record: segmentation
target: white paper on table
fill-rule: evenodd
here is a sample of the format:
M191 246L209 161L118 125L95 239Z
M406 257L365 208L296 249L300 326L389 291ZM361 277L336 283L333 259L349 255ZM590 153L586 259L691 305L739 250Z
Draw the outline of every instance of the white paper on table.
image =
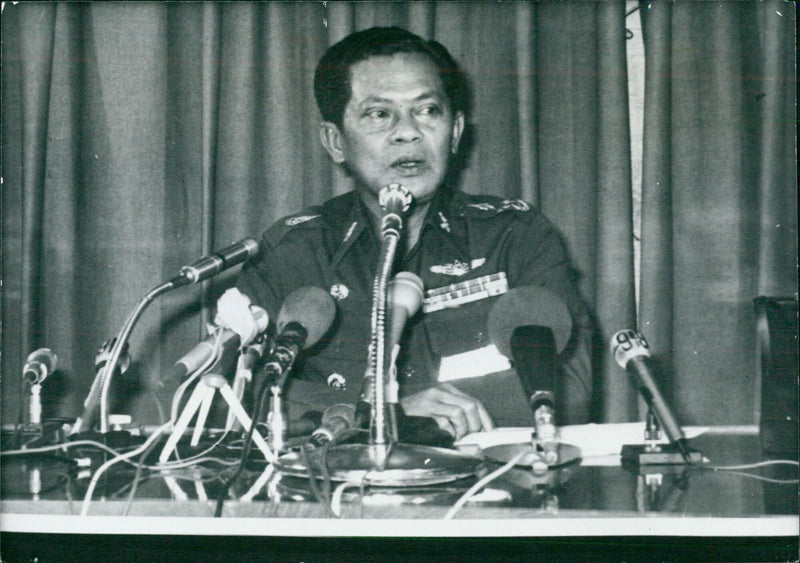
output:
M578 447L581 451L584 465L619 465L619 457L623 444L644 444L645 421L640 422L624 423L572 425L558 427L560 442ZM467 449L471 446L476 446L482 449L501 444L530 443L533 428L529 427L512 428L508 427L485 432L480 432L467 435L455 443L457 447ZM689 426L683 428L686 438L691 439L706 432L709 427ZM663 432L659 443L669 443ZM596 458L592 464L591 458Z

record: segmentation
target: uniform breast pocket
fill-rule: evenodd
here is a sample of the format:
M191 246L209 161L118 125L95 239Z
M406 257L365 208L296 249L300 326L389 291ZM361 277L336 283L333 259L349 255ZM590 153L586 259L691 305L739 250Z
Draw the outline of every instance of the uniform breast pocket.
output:
M331 333L329 344L326 348L326 353L347 359L366 358L368 346L371 334L371 310L372 304L370 299L352 296L338 303L339 313L335 322L334 329Z
M452 308L445 308L426 314L424 320L430 343L435 353L441 357L446 357L485 347L492 343L488 328L488 314L498 297L491 297Z
M370 324L371 304L369 300L349 297L336 303L338 310L332 326L316 345L302 353L299 378L320 382L340 390L359 390L367 362L367 352L371 333Z

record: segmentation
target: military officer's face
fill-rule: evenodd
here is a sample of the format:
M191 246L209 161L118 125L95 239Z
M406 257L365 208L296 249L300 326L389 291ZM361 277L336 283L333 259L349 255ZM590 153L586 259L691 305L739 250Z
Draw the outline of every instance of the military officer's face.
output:
M387 56L375 56L355 64L351 69L351 97L345 109L342 129L330 123L323 124L323 142L334 160L339 163L346 162L362 188L367 188L368 193L376 194L388 184L399 183L406 187L418 202L428 202L444 180L450 154L456 150L464 125L464 115L460 112L453 114L435 65L425 55L404 53Z

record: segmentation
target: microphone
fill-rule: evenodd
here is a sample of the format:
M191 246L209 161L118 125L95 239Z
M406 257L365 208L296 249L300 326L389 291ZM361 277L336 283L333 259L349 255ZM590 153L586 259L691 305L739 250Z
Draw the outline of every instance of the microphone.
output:
M612 352L617 363L623 368L635 379L639 392L664 429L669 441L677 447L682 457L686 460L691 460L691 452L688 446L688 442L682 430L668 405L660 392L650 368L648 360L651 356L648 343L642 333L628 329L624 329L617 332L611 339Z
M421 306L423 298L423 282L417 275L410 272L399 272L389 284L387 288L387 302L389 306L391 323L389 335L389 349L394 359L406 324L407 320L415 315ZM365 379L360 397L358 417L360 421L365 422L368 418L374 391L375 379L371 377ZM392 402L396 402L396 389L389 391L395 395Z
M282 377L293 364L300 350L311 347L319 340L332 324L336 311L336 307L332 297L322 289L314 286L307 286L294 291L285 300L279 313L276 325L278 335L262 371L270 384Z
M245 261L259 252L259 246L257 242L249 237L234 243L229 246L202 258L189 265L182 267L177 277L172 280L176 286L199 283Z
M356 417L356 410L354 405L341 403L333 405L327 408L323 413L320 426L313 432L310 439L310 443L316 447L320 447L330 442L335 442L342 437L345 432L355 427Z
M388 287L388 302L390 307L391 323L389 343L391 351L399 344L407 320L415 315L420 308L423 300L423 283L419 276L410 272L398 272Z
M215 330L178 360L163 379L170 379L174 377L182 379L187 375L199 369L220 350L236 349L242 346L247 346L250 342L242 342L240 335L230 328L223 326L217 326ZM254 319L259 329L259 333L267 329L268 315L262 308L255 306L250 307Z
M392 235L399 239L403 226L403 219L402 214L407 211L412 201L412 197L409 191L400 184L395 183L388 185L380 190L379 195L379 203L384 212L381 223L381 236L383 240L388 236Z
M35 426L41 423L42 408L40 395L41 391L41 384L46 378L51 373L56 369L57 361L57 357L49 348L40 348L29 354L23 367L23 379L30 387L31 394L28 407L29 415L29 422Z
M513 330L510 342L513 362L529 401L530 406L534 414L534 425L537 439L544 452L545 461L549 464L555 463L558 458L557 430L555 424L555 401L554 394L558 370L556 345L552 329L548 327L529 325L524 325Z
M510 290L500 297L490 311L488 323L491 340L503 355L513 360L514 366L533 413L536 438L544 453L544 459L549 465L558 462L558 434L555 422L555 393L558 370L558 355L565 347L572 332L572 320L568 309L559 296L545 288L534 286L520 286Z
M95 422L99 397L101 392L102 380L99 376L101 372L111 358L113 349L116 343L117 337L112 337L105 341L99 348L94 360L95 376L89 392L84 402L84 408L82 413L76 420L73 426L73 434L80 432L83 428L90 429ZM114 371L114 376L118 376L127 371L131 361L128 343L126 342L121 351L120 356Z
M57 363L57 356L48 348L40 348L29 354L23 367L23 380L30 385L34 385L41 384L49 374L55 371Z
M492 342L504 356L513 359L511 348L511 335L517 327L529 325L544 327L549 327L552 331L557 354L561 353L567 345L572 332L572 317L566 305L558 295L551 291L542 287L527 285L513 288L500 296L490 311L488 321L489 334Z
M103 369L111 357L113 348L116 342L116 336L105 341L98 350L94 362L95 373ZM130 365L131 360L129 352L129 346L127 341L123 346L114 374L115 377L126 372Z

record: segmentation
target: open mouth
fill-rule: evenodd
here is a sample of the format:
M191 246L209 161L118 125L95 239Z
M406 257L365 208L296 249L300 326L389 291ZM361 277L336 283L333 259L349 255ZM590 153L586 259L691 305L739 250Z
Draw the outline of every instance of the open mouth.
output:
M394 161L391 165L392 169L402 174L411 174L420 172L426 165L426 161L424 159L412 158L401 158Z

